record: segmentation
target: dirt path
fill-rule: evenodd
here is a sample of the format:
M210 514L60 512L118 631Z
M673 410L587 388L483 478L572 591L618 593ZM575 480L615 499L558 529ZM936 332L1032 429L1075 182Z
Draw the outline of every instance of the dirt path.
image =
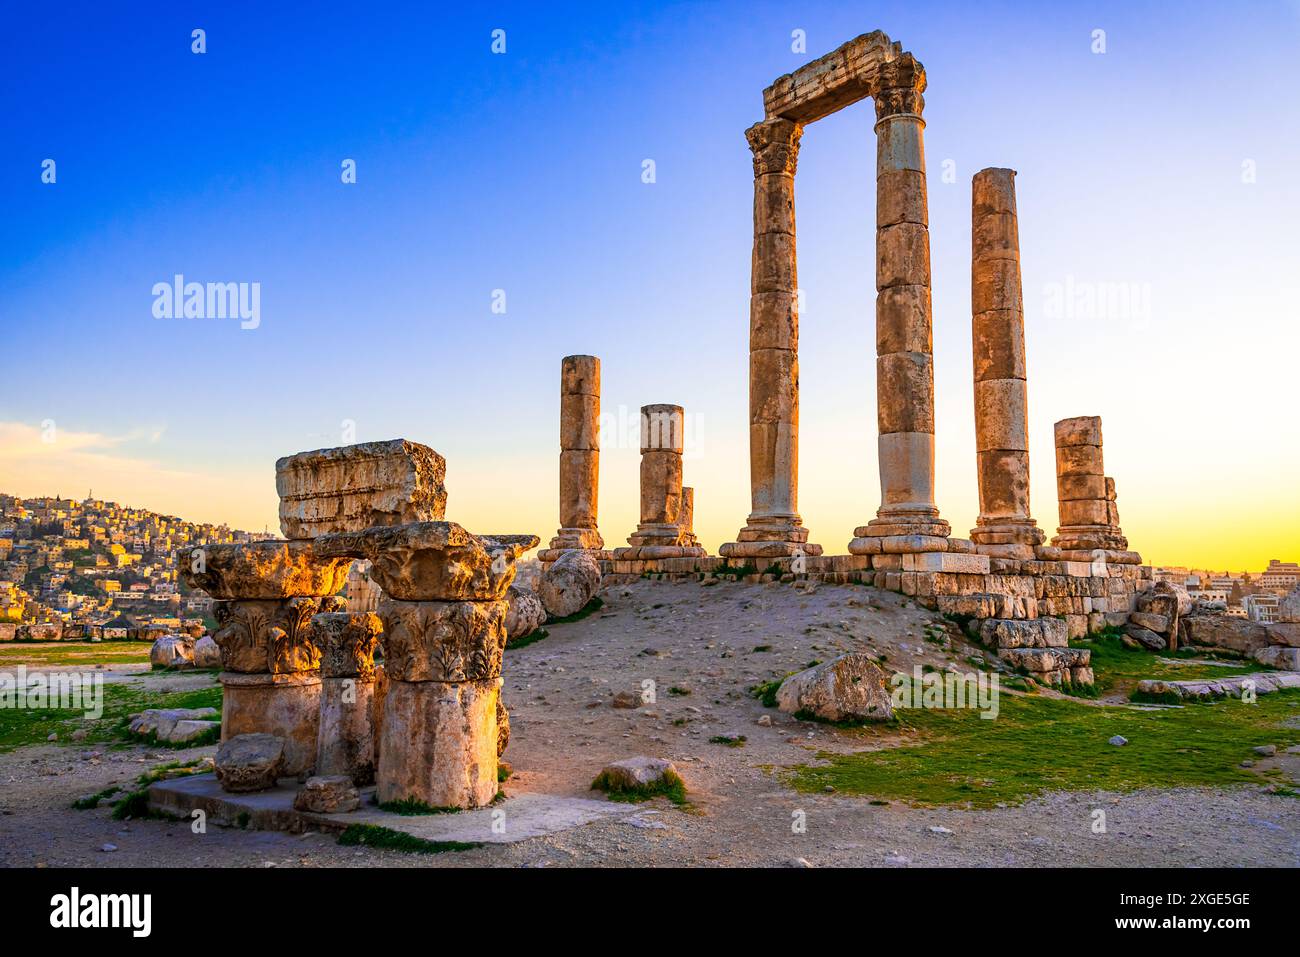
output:
M868 648L885 653L890 667L909 672L914 664L959 664L979 650L956 639L946 647L924 637L939 619L900 596L860 586L821 586L809 592L778 585L639 582L606 590L606 606L585 620L551 627L549 637L506 654L504 697L512 716L510 788L589 796L588 785L603 763L644 753L674 759L689 784L693 810L683 811L660 799L636 814L514 844L426 856L339 847L332 837L215 828L196 836L185 823L111 820L107 809L73 811L70 801L115 783L124 784L155 763L213 753L213 748L161 753L141 748L97 752L57 746L28 747L0 757L0 866L59 865L438 866L711 865L782 865L803 860L815 866L1204 865L1300 865L1300 801L1249 788L1226 790L1177 789L1118 794L1059 793L1013 807L973 810L873 804L861 797L797 793L773 769L816 761L816 751L862 751L861 735L804 722L762 707L748 688L848 650ZM612 708L613 694L653 688L654 700L635 709ZM745 735L744 748L709 742L718 735ZM1300 754L1276 759L1295 776L1300 775ZM1093 833L1098 808L1106 812L1106 833ZM800 813L807 828L795 833Z

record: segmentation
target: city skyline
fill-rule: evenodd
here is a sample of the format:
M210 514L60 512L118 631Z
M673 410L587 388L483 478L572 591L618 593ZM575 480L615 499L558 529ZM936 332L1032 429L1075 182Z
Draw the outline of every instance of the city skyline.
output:
M1017 168L1025 287L1033 515L1049 533L1057 526L1051 422L1073 415L1100 414L1124 532L1148 564L1251 570L1294 557L1300 526L1293 488L1300 452L1287 418L1241 412L1285 408L1289 359L1296 353L1294 242L1284 227L1300 210L1300 189L1286 171L1300 141L1300 126L1256 94L1248 71L1205 71L1185 53L1211 36L1234 35L1275 66L1274 85L1296 79L1297 5L1282 2L1229 13L1199 4L1174 19L1110 4L1082 14L894 5L853 14L818 4L801 14L680 6L632 21L592 9L560 26L518 9L433 20L414 6L376 24L323 16L308 26L269 14L263 30L235 30L229 19L164 11L127 33L94 11L69 23L23 22L37 41L15 48L6 70L35 77L34 50L50 59L43 101L4 93L18 147L5 158L1 311L15 358L0 424L0 472L11 495L96 496L232 528L277 529L272 459L308 449L401 436L429 444L448 458L449 517L475 531L552 534L557 524L558 360L571 352L601 356L605 407L620 438L603 449L600 527L608 544L619 544L637 525L637 446L622 427L644 403L678 402L691 418L685 481L696 489L696 529L709 551L733 537L749 510L745 379L751 199L746 127L762 116L757 89L855 34L879 27L917 53L930 77L925 113L933 254L938 507L962 536L978 513L970 374L970 176L985 165ZM803 310L800 510L814 540L836 554L879 505L875 451L872 118L868 105L821 122L804 137L797 194ZM262 319L255 329L224 320L155 319L153 287L180 274L197 281L260 283ZM238 123L168 134L168 118L202 117L218 105ZM273 47L285 78L272 99L261 96L259 64ZM85 77L110 67L121 79L112 89L85 91ZM207 53L191 53L190 32L206 28ZM57 182L40 182L44 159L57 160ZM506 53L490 52L495 28L506 29ZM356 161L357 183L341 183L341 163ZM167 89L143 63L167 62ZM1020 59L998 55L998 36Z

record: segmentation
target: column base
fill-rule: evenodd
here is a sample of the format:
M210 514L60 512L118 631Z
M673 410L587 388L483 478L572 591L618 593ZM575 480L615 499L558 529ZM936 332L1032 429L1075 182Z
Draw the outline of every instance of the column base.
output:
M284 776L295 776L309 773L315 765L320 717L321 679L317 671L284 674L252 674L224 672L218 677L223 687L222 722L222 742L240 734L267 733L284 739Z
M757 519L752 515L746 526L738 532L736 541L722 544L719 548L719 555L728 558L779 558L804 556L813 557L823 555L822 546L808 542L809 530L803 527L796 516L792 519L777 520Z
M412 800L433 808L471 808L487 806L498 792L498 708L500 677L476 681L456 682L390 680L385 696L382 735L376 780L379 803Z
M849 554L866 554L947 551L951 530L951 524L939 517L938 509L931 505L919 505L881 507L876 518L854 530L854 538L848 546Z
M575 549L590 550L600 550L604 548L603 538L596 527L560 527L549 543L549 549L559 551Z
M612 559L612 551L603 549L563 548L549 548L540 550L536 554L537 560L545 565L558 560L564 554L569 551L584 551L598 561Z
M995 558L1018 560L1032 560L1037 557L1036 550L1045 540L1045 534L1032 518L1016 519L987 519L982 516L977 521L977 527L971 531L970 536L977 552Z
M1051 539L1051 546L1064 550L1082 550L1101 549L1119 551L1128 550L1128 541L1118 526L1102 525L1073 525L1059 527L1056 536Z

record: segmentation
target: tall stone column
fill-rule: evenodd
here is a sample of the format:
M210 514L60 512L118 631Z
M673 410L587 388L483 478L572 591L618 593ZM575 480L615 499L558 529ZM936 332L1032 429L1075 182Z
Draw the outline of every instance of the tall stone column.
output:
M560 527L546 550L538 555L542 561L554 560L563 550L576 549L599 551L605 547L597 526L599 461L600 361L595 356L576 355L563 358L561 371L560 466Z
M722 544L719 552L726 557L780 557L798 554L821 555L821 546L807 544L808 534L797 511L798 473L798 317L794 203L794 181L802 124L775 117L751 126L745 133L753 154L755 192L750 321L750 441L751 513L736 542Z
M615 561L687 557L704 557L705 551L694 544L690 528L683 524L684 510L682 454L684 450L684 410L675 404L644 405L641 411L640 524L628 540L630 547L614 549Z
M881 550L882 545L868 539L891 538L908 540L894 542L890 550L946 551L950 525L940 517L934 502L934 406L930 258L922 115L925 75L922 66L908 54L882 67L881 89L875 94L877 147L877 257L876 286L878 445L882 500L875 519L856 530L849 551L861 555Z
M993 168L981 170L973 178L972 219L972 320L976 434L980 514L971 535L978 551L998 557L1031 560L1045 536L1030 514L1026 358L1014 170Z

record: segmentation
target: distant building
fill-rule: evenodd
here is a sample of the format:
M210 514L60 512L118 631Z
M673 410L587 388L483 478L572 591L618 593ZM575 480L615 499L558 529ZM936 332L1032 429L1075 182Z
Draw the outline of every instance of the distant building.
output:
M1246 616L1252 620L1263 623L1276 622L1280 596L1264 592L1254 594L1246 595L1242 601L1242 606Z
M1266 569L1259 577L1256 583L1260 587L1276 593L1280 596L1287 594L1300 583L1300 564L1292 562L1282 562L1273 558Z

